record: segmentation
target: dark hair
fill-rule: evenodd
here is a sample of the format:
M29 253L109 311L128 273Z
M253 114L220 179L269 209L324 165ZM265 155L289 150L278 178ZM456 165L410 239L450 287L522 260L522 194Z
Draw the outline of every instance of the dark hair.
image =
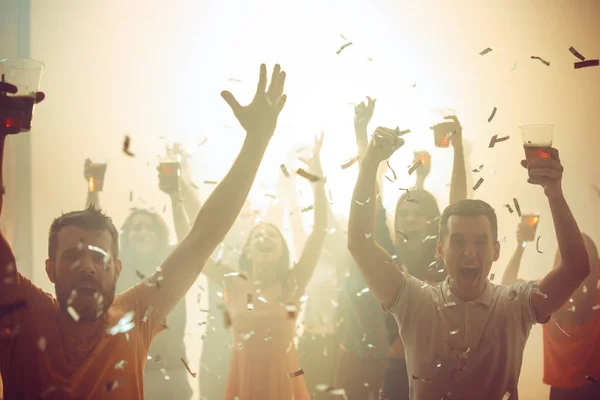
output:
M133 247L129 239L129 234L133 226L134 218L139 215L143 215L147 216L152 220L155 231L157 235L157 247L154 251L152 257L157 259L157 265L161 263L168 253L170 247L169 244L169 231L165 221L161 216L156 213L146 209L133 209L122 225L121 232L121 238L120 242L121 248L123 254L122 259L128 264L134 261L136 257L134 253Z
M444 239L444 234L446 234L448 230L448 221L451 215L473 217L482 216L486 216L490 223L494 244L498 239L498 232L497 217L493 208L487 203L481 200L466 199L450 205L444 210L440 219L439 230L439 235L438 237L440 241Z
M96 208L92 205L86 209L67 213L60 216L53 221L50 227L49 233L48 250L48 255L51 260L55 259L58 246L58 234L61 229L70 226L75 226L85 230L107 230L111 236L112 240L112 257L117 260L119 252L119 234L111 218L104 214L101 209Z
M404 202L413 200L426 215L427 221L430 222L440 217L439 207L436 199L431 193L425 190L407 191L401 195L397 202L395 210L394 229L395 230L399 212L401 207ZM430 235L436 235L438 227L436 223L429 223L427 234Z
M277 266L276 275L277 281L281 283L284 288L289 275L290 267L290 260L289 249L286 241L278 227L270 223L259 223L251 229L246 242L239 258L239 266L240 270L245 272L248 276L252 276L252 265L246 254L246 250L249 244L253 234L256 229L266 226L274 228L277 232L283 244L283 249L281 257Z

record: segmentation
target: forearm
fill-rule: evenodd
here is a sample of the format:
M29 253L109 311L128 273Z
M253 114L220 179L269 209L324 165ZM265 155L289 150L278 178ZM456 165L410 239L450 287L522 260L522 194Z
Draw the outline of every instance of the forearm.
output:
M1 216L3 205L3 198L5 194L5 191L3 177L3 159L5 143L6 136L0 133L0 214Z
M511 258L503 274L501 284L506 286L511 285L517 282L518 275L521 261L525 250L521 244L518 245Z
M454 157L453 166L450 189L450 204L454 204L467 198L467 183L464 150L461 142L454 145Z
M569 272L567 275L577 287L590 273L590 264L587 252L581 232L563 195L549 199L549 203L554 225L562 262L559 268Z
M364 243L367 238L371 238L375 228L375 224L376 206L377 202L376 197L376 175L378 166L371 163L361 163L357 182L353 193L348 226L348 246L351 251L354 249L358 250Z
M181 195L183 200L183 205L185 213L188 218L188 224L189 222L189 218L195 218L197 215L202 205L197 190L189 183L182 179L181 191Z
M368 138L367 127L365 124L364 126L360 125L361 126L355 126L355 131L356 141L358 149L358 154L361 160L364 155L366 151L366 149L368 145Z
M182 241L190 230L190 222L184 206L182 197L180 193L170 195L171 202L174 225L175 230L178 242Z

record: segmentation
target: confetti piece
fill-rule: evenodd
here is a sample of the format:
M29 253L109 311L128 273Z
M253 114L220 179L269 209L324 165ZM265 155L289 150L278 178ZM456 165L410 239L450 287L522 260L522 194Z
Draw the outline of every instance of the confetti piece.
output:
M170 380L170 376L168 375L166 370L165 368L161 368L160 370L163 375L164 379L166 380Z
M510 204L505 204L504 207L506 207L508 210L510 214L514 213L514 212Z
M518 63L515 63L510 71L511 72L513 72L516 68Z
M241 80L233 78L229 78L228 81L237 83L241 83Z
M408 171L409 176L410 175L418 168L422 165L423 165L423 162L419 159L412 165L410 167Z
M353 44L352 42L347 42L349 43L344 44L340 49L336 51L336 54L339 55L344 49Z
M304 303L308 300L309 296L307 295L302 295L299 300L301 302L299 303Z
M207 142L208 138L209 137L205 137L202 141L198 143L198 146L202 146L203 145Z
M347 41L347 38L342 34L340 34L340 36L343 40Z
M409 129L404 130L400 131L399 130L397 127L397 132L396 132L398 136L402 136L411 132L411 130Z
M536 249L538 253L543 254L543 253L539 248L539 241L541 237L542 236L538 236L537 240L536 241Z
M189 366L185 360L184 358L179 359L181 360L181 361L184 365L190 375L194 378L196 378L197 374L197 373L192 372Z
M554 319L552 316L551 320L556 326L560 331L568 337L571 338L571 336L562 329Z
M153 306L149 306L146 310L144 316L142 320L142 322L146 322L148 317L150 314L154 309L154 307Z
M320 180L321 180L321 178L312 174L308 173L308 172L301 168L299 168L296 172L296 174L310 181L311 182L316 182Z
M21 300L14 302L10 303L0 306L0 320L5 316L6 316L27 307L28 304L26 300Z
M250 293L248 293L247 296L247 308L248 310L252 310L254 309L253 304L253 295Z
M487 48L483 50L479 53L481 56L485 55L492 51L492 49L488 47L489 48Z
M432 380L428 379L426 379L420 378L414 375L412 375L412 379L421 381L422 382L432 382Z
M550 66L550 62L546 61L540 57L536 56L532 56L529 58L534 59L536 59L540 61L547 66Z
M503 395L502 400L509 400L509 399L511 396L512 395L508 392L507 392Z
M596 305L595 304L592 308L593 311L600 310L600 304Z
M130 150L131 139L130 138L127 134L124 139L123 146L123 152L127 155L131 157L132 157L136 156Z
M233 273L228 273L224 274L224 277L237 277L235 276L242 278L242 279L247 280L247 277L245 275L238 272L231 272Z
M395 231L402 236L404 240L404 244L405 243L408 241L408 237L406 233L400 230Z
M498 138L498 135L494 135L491 139L490 141L489 148L493 148L494 147L496 143L502 142L508 140L510 137L510 135L504 137Z
M119 333L126 333L135 327L135 323L132 321L135 314L134 310L129 312L125 313L117 323L117 324L107 330L107 333L114 336Z
M478 189L484 181L484 179L483 178L479 178L479 179L475 185L473 186L472 190L474 191Z
M477 168L472 170L473 173L477 173L481 172L481 171L484 166L483 164L481 165Z
M397 176L395 172L391 166L390 167L389 159L387 162L387 166L392 173L393 175L393 179L390 179L386 174L385 176L387 180L391 182L395 182L397 178ZM410 175L410 172L409 173Z
M42 336L42 337L39 338L37 344L38 349L42 352L45 352L47 344L47 342L46 338Z
M513 198L513 202L514 202L515 209L519 217L522 217L522 215L519 203L517 199L515 198Z
M489 280L492 281L494 280L495 276L495 275L493 272L490 276Z
M494 107L491 114L488 119L488 123L490 123L493 119L496 113L497 109L498 108Z
M314 209L314 206L312 205L305 207L301 209L301 211L302 213L310 211Z
M123 372L125 365L126 363L127 365L127 361L125 360L121 360L114 365L114 369L122 370Z
M290 319L294 319L296 318L297 306L293 304L287 304L285 307L287 314L287 318Z
M257 299L263 303L266 304L268 302L267 299L262 296L258 296Z
M333 396L337 395L346 396L346 393L344 389L340 389L324 384L317 384L319 385L315 385L315 390L332 395Z
M363 289L358 292L357 292L356 296L359 297L366 293L367 293L371 290L368 288L363 288Z
M574 68L577 69L588 67L596 66L600 65L600 60L596 59L594 60L588 60L574 63Z
M68 313L75 322L78 322L80 318L79 315L73 307L69 306L67 309L67 311Z
M300 376L304 374L304 371L301 369L298 370L294 372L287 373L288 377L292 378Z
M459 329L455 329L457 330L450 331L449 334L452 335L456 335L459 331Z
M129 201L132 202L133 200L133 191L130 191L129 197Z
M451 307L456 306L456 303L454 302L448 302L450 303L446 303L443 305L438 307L438 310L440 310Z
M348 168L358 161L359 161L360 157L361 156L357 155L356 156L347 161L340 165L342 169L346 169Z
M218 182L217 181L209 180L204 180L204 184L211 185L216 185Z
M288 178L290 177L289 173L285 165L286 164L282 164L281 163L280 168L285 177Z
M578 52L572 45L569 49L570 52L576 57L582 61L586 60L585 59L585 57Z
M372 234L370 233L366 233L365 236L366 240L367 239L371 238Z
M592 377L593 376L586 375L585 378L587 380L594 383L600 383L600 379Z

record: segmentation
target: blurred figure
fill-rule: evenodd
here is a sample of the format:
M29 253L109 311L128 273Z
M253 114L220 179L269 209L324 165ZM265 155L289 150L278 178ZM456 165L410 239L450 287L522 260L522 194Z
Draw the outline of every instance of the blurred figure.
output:
M600 261L596 244L588 235L582 234L589 258L591 268L588 276L580 285L571 298L554 314L552 323L543 325L544 360L543 382L550 386L550 400L580 399L585 400L600 399L600 386L597 382L600 376L600 315L600 293L599 289ZM520 222L517 231L517 247L503 275L502 284L509 285L519 281L517 278L522 257L528 241L533 241L536 232L528 223ZM560 251L556 250L553 271L557 270L562 262Z
M224 282L228 313L234 332L234 345L229 372L225 399L304 400L310 399L303 374L299 372L298 358L294 343L296 317L299 312L299 301L313 273L326 236L327 206L323 179L313 183L315 197L313 230L309 236L299 261L290 269L289 249L279 229L270 223L260 223L251 230L239 260L239 273L223 264L214 264L205 270L206 275L215 282ZM321 143L319 139L315 144L310 173L323 177L319 157Z

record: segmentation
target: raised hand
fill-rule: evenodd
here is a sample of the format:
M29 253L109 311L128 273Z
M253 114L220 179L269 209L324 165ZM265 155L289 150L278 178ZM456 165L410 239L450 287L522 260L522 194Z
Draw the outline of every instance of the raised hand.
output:
M558 149L550 147L544 147L540 149L551 157L550 158L544 159L538 158L530 162L528 168L526 160L522 160L521 164L523 167L528 169L528 182L535 185L539 185L544 188L544 192L548 198L554 198L562 196L562 174L564 169L560 161Z
M368 146L363 160L379 164L381 161L386 160L398 149L404 145L404 141L398 134L398 130L391 129L382 127L378 127L375 132Z
M373 98L367 96L368 103L365 105L364 101L359 104L355 107L355 114L354 121L355 127L363 127L365 130L373 115L376 99L371 99Z
M251 103L246 106L241 106L232 94L228 91L223 91L221 94L223 98L229 105L238 120L247 133L248 138L264 140L268 142L275 130L278 117L286 102L287 96L283 93L286 75L281 69L279 63L274 67L270 84L268 90L266 90L267 78L267 73L265 64L261 64L259 79L256 93Z
M299 157L299 160L305 163L310 169L312 173L318 176L323 176L323 172L321 163L320 154L324 138L324 130L319 135L315 135L315 139L312 151L312 154L310 159L303 157Z
M457 117L453 115L445 116L444 119L449 121L434 125L431 129L443 131L445 134L453 132L452 136L448 139L454 147L462 146L462 127Z

